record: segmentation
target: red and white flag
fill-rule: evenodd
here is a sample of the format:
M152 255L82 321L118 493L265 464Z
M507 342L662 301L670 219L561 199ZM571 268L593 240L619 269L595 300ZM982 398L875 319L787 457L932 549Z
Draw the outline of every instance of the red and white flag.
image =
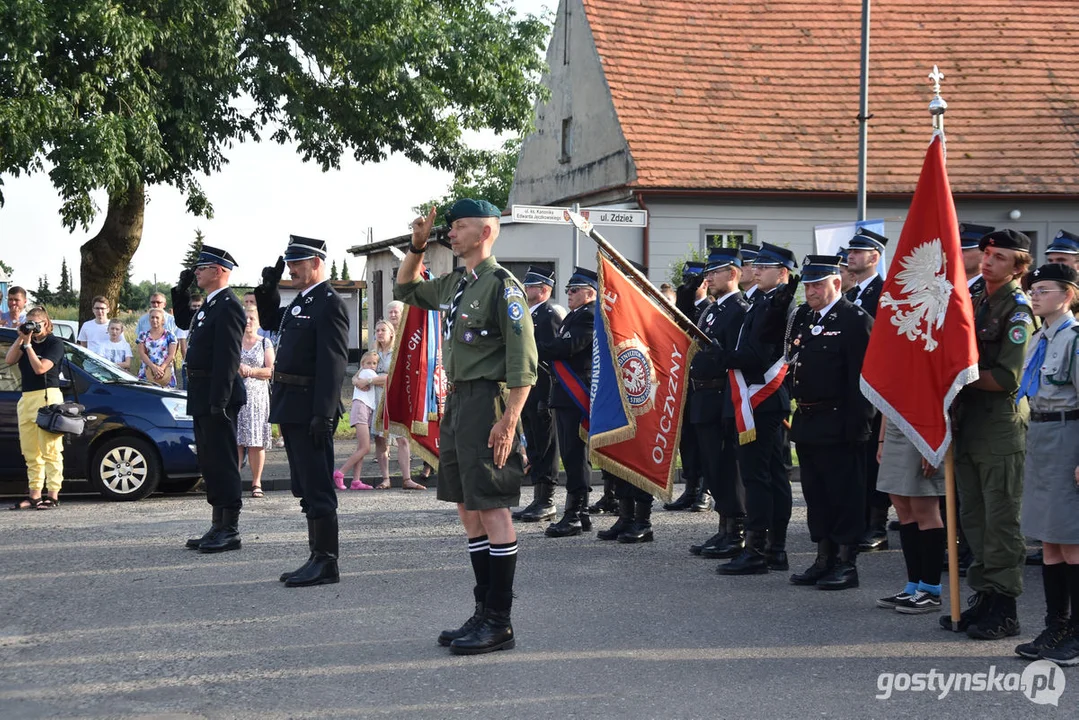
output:
M978 379L978 352L975 337L973 311L962 261L957 219L945 165L943 134L937 132L931 142L881 296L875 321L863 365L860 383L863 395L903 432L928 462L939 468L952 440L948 408L962 387Z

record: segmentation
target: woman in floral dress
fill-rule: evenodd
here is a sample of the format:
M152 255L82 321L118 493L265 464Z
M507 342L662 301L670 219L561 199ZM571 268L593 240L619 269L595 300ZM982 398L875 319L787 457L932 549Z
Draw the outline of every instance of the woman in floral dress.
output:
M246 326L242 339L239 372L244 379L247 401L237 416L237 442L239 453L238 462L242 462L246 450L253 477L251 494L252 498L262 498L261 477L265 461L265 450L271 446L272 440L269 420L269 381L273 375L274 353L272 342L258 335L259 323L257 310L250 306L246 310Z
M141 361L138 377L164 387L176 388L176 381L173 371L173 364L177 348L177 340L174 334L165 329L165 311L159 308L154 308L148 313L150 329L140 334L137 339L138 350Z

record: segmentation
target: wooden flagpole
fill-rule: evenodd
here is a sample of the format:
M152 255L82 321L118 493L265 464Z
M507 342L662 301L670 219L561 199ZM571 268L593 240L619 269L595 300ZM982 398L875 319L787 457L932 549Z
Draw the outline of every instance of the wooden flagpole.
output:
M957 512L954 458L954 438L952 443L947 449L945 459L946 519L950 605L952 630L958 632L959 628L960 606L960 587L957 530Z

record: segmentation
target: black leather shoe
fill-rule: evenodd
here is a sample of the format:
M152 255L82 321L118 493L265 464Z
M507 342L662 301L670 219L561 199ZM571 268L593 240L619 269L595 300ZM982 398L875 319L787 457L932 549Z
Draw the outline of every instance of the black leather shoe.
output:
M887 509L871 508L868 526L858 545L858 549L862 552L868 552L886 550L889 546L887 530Z
M515 638L511 622L509 611L498 611L486 609L480 623L468 634L452 641L450 645L451 653L459 655L469 655L482 654L500 650L512 649L515 645Z
M633 544L653 541L653 532L650 520L652 501L651 497L645 501L634 501L634 508L633 522L617 536L618 543Z
M726 536L726 529L724 523L721 521L719 532L718 532L700 544L690 545L689 552L694 555L700 556L705 548L714 548L723 542Z
M745 546L739 555L730 562L717 567L716 572L722 575L742 575L765 574L769 572L766 555L764 551L766 540L766 533L761 532L747 531Z
M613 494L609 494L605 492L596 503L586 507L587 513L596 515L609 514L617 514L618 510L618 500Z
M967 602L968 608L961 613L958 623L958 632L964 632L974 623L980 619L987 612L989 604L990 594L979 591L969 597ZM951 631L952 629L952 619L950 615L945 615L939 618L939 622L942 628Z
M439 635L437 640L439 645L444 646L450 646L453 641L464 637L473 631L482 623L484 614L484 603L477 601L474 614L464 622L462 626L455 630L443 630Z
M713 506L713 499L710 493L703 488L703 484L688 509L691 512L707 512L712 510Z
M196 538L191 538L186 541L185 547L189 549L193 549L197 550L202 543L209 540L216 530L220 527L222 519L222 509L215 507L212 510L212 523L210 528L203 536Z
M216 553L241 549L241 540L238 530L239 509L223 509L221 523L217 529L210 537L199 544L198 549L200 553Z
M309 551L309 556L305 563L296 570L289 572L282 573L279 578L280 582L284 583L293 575L305 571L314 559L314 523L311 518L307 518L308 536Z
M711 559L727 559L737 557L745 547L745 534L744 521L738 517L727 521L726 532L722 542L710 547L703 548L700 556Z
M619 501L619 515L618 519L609 529L597 532L597 538L606 541L610 541L617 540L620 534L631 526L633 522L633 500L629 498L621 498Z
M285 582L285 587L291 588L313 586L325 584L334 584L339 582L338 554L338 517L334 515L313 519L314 555L306 568L290 576Z
M859 587L859 579L856 564L858 545L840 545L839 550L838 560L830 572L816 582L816 588L823 590L839 590Z
M770 549L766 551L767 563L770 571L785 571L789 570L789 563L787 553L783 550L776 550Z
M512 519L524 522L539 522L553 519L557 514L555 505L553 501L554 485L549 483L537 483L533 490L534 494L532 502L522 510L512 513Z
M676 500L668 503L664 503L663 508L666 511L681 511L688 510L696 500L702 488L702 482L700 478L693 479L687 478L683 492Z
M813 564L801 573L795 573L790 576L791 584L802 586L814 585L822 578L828 575L834 567L836 560L836 547L828 540L824 540L817 543L817 555Z

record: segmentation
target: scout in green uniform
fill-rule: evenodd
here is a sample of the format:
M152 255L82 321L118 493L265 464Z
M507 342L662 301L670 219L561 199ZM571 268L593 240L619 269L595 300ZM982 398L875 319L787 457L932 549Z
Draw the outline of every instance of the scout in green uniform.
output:
M413 222L411 253L401 262L394 290L394 298L427 310L443 313L443 365L450 387L440 428L438 499L455 503L468 537L468 546L475 577L476 613L457 630L443 631L437 640L456 654L477 654L515 647L510 615L517 550L516 537L509 508L519 503L523 467L519 444L521 411L537 375L538 360L533 327L523 287L514 276L499 266L490 252L499 232L500 210L484 200L461 199L446 214L452 250L463 264L452 272L432 281L420 280L420 262L435 220L435 210Z
M960 521L975 558L966 576L976 594L959 621L959 627L974 639L996 639L1020 633L1015 600L1021 594L1025 546L1019 523L1028 412L1026 400L1016 401L1027 345L1035 329L1030 303L1017 282L1031 264L1029 237L1008 229L986 234L979 243L984 253L980 270L987 286L974 307L980 378L962 390L956 404L956 477L961 509ZM941 617L941 626L951 629L951 617Z

